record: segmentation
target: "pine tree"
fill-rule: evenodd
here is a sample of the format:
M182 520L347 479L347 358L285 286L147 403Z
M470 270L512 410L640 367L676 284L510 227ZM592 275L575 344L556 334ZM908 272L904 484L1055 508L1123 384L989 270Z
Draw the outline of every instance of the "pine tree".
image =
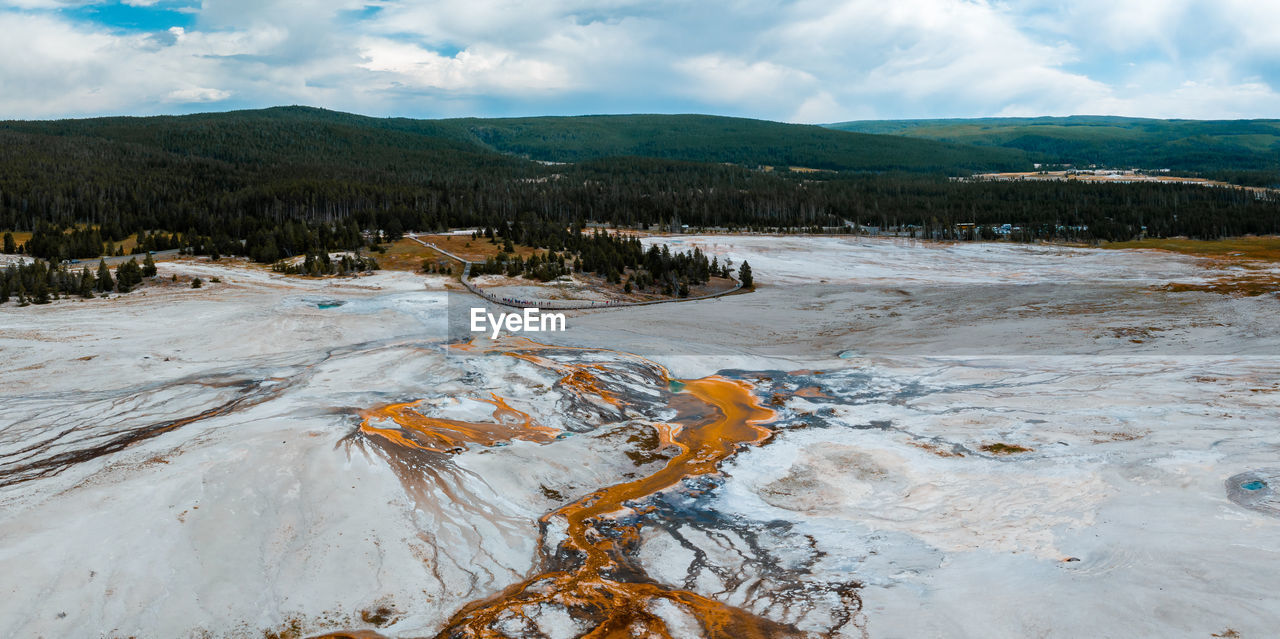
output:
M403 237L404 233L403 228L398 219L393 218L384 230L384 234L388 241L394 241Z
M142 271L135 258L131 258L130 260L119 265L116 271L116 284L117 288L120 293L127 293L135 286L141 283L142 279Z
M83 267L79 279L78 293L84 298L92 298L96 282L94 277L87 267Z
M9 254L13 254L17 252L16 243L11 232L6 232L3 237L3 253Z
M51 300L45 276L41 278L38 274L33 283L33 290L31 296L31 301L36 304L48 304Z
M748 263L744 261L739 269L739 278L743 288L750 289L754 288L753 278L751 269Z
M145 277L154 277L157 273L157 269L151 253L147 253L142 268L142 275Z
M100 259L97 276L96 289L100 292L109 292L115 288L115 283L111 275L110 270L106 264L104 259Z

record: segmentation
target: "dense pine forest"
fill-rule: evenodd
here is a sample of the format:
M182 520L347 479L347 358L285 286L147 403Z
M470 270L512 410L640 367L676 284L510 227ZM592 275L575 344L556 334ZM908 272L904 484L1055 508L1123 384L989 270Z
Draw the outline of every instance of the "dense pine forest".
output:
M991 156L992 149L725 118L653 116L622 118L427 121L367 118L307 108L278 109L195 116L0 123L0 229L35 233L16 250L57 261L121 252L121 242L134 237L140 250L189 249L198 254L241 255L266 264L291 256L352 249L368 244L370 231L394 237L407 230L512 226L516 242L564 251L555 238L527 236L594 222L628 228L678 227L795 232L896 228L922 237L983 238L1004 223L1018 228L1008 238L1018 240L1127 240L1145 235L1213 238L1232 235L1280 233L1280 201L1240 189L1164 184L1127 184L967 182L950 179L974 170L1020 166L1026 156ZM560 146L579 148L571 165L532 161ZM818 171L763 170L761 165L776 161L842 170ZM613 151L635 155L593 158Z

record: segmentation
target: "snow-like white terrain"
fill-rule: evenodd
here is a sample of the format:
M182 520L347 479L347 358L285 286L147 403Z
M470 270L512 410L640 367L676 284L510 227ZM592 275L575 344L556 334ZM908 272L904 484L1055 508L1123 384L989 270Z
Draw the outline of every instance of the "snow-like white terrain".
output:
M447 306L477 303L435 276L385 272L362 278L313 280L194 260L160 263L162 281L172 274L223 280L200 289L157 283L126 296L0 310L0 637L263 637L366 631L406 638L482 627L512 636L578 636L607 614L677 637L702 635L715 615L768 634L857 637L1267 636L1280 626L1280 603L1270 594L1280 563L1280 461L1280 333L1277 298L1162 291L1159 284L1210 277L1198 262L1168 254L992 244L946 245L849 238L708 236L665 239L753 265L758 291L709 301L570 313L568 332L539 336L551 349L511 340L446 347ZM736 388L770 413L767 439L745 431L706 469L679 454L732 432ZM556 594L570 587L634 598L637 607L610 613ZM615 495L626 504L575 527L575 513ZM596 548L611 562L594 572L580 564ZM676 383L718 374L703 391ZM664 470L688 470L673 484L656 481Z

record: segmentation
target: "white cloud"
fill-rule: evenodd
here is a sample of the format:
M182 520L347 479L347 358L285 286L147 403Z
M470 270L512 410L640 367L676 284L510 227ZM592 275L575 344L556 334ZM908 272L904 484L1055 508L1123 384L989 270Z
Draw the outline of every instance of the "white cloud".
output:
M1017 29L1009 17L986 3L955 0L902 0L891 3L855 0L832 7L816 1L799 5L794 19L763 36L773 56L806 70L822 80L820 89L827 93L825 112L838 111L832 100L851 112L864 111L873 104L877 117L913 117L973 113L993 113L1019 105L1033 111L1056 110L1084 98L1094 98L1107 92L1104 86L1080 74L1063 71L1062 66L1077 55L1070 46L1040 44Z
M394 81L408 86L470 92L486 90L502 93L513 92L561 90L572 88L572 80L566 70L553 63L519 57L514 53L484 45L462 51L453 56L445 56L414 44L379 38L365 38L359 48L364 62L358 66L373 71L386 72L394 76Z
M747 62L739 59L728 59L715 55L707 55L676 63L676 67L689 76L689 82L684 85L684 90L704 101L713 104L740 104L744 102L793 103L798 93L810 91L818 84L817 78L805 72L766 61Z
M173 102L215 102L230 96L230 91L217 87L227 80L219 56L249 54L273 40L271 32L191 34L178 29L169 32L172 43L166 44L151 34L120 34L100 29L84 28L49 15L0 12L0 31L8 34L0 42L0 109L6 117L47 117L109 113L153 112Z
M714 4L672 0L430 0L379 0L368 13L369 0L203 0L191 24L153 34L119 29L59 10L81 1L9 0L0 16L0 116L37 117L126 112L161 112L234 100L238 106L300 103L379 114L571 113L650 110L700 111L809 122L857 118L1096 113L1214 117L1272 115L1280 111L1280 13L1262 3L1243 0L1169 0L1160 4L1136 0L893 0L728 0ZM170 6L154 0L124 0L137 8Z
M1159 93L1148 92L1114 95L1081 105L1078 112L1094 114L1139 114L1146 117L1204 119L1230 119L1260 117L1273 117L1280 112L1280 93L1262 82L1244 82L1233 84L1203 83L1189 80L1176 87Z
M192 88L177 89L168 93L165 101L179 103L199 103L216 102L224 100L231 96L231 92L219 89L200 87L190 87Z
M866 119L873 116L869 109L863 110L843 106L828 91L818 91L799 104L791 115L785 119L792 122L809 123L822 123L860 119Z

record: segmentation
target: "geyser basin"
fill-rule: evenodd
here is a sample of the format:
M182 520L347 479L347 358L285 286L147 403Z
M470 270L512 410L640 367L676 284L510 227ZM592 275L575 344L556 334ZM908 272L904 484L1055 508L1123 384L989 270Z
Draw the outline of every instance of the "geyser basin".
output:
M1280 498L1272 488L1275 482L1280 481L1280 469L1268 468L1243 472L1233 476L1226 481L1227 496L1233 502L1248 509L1274 516L1280 516Z

